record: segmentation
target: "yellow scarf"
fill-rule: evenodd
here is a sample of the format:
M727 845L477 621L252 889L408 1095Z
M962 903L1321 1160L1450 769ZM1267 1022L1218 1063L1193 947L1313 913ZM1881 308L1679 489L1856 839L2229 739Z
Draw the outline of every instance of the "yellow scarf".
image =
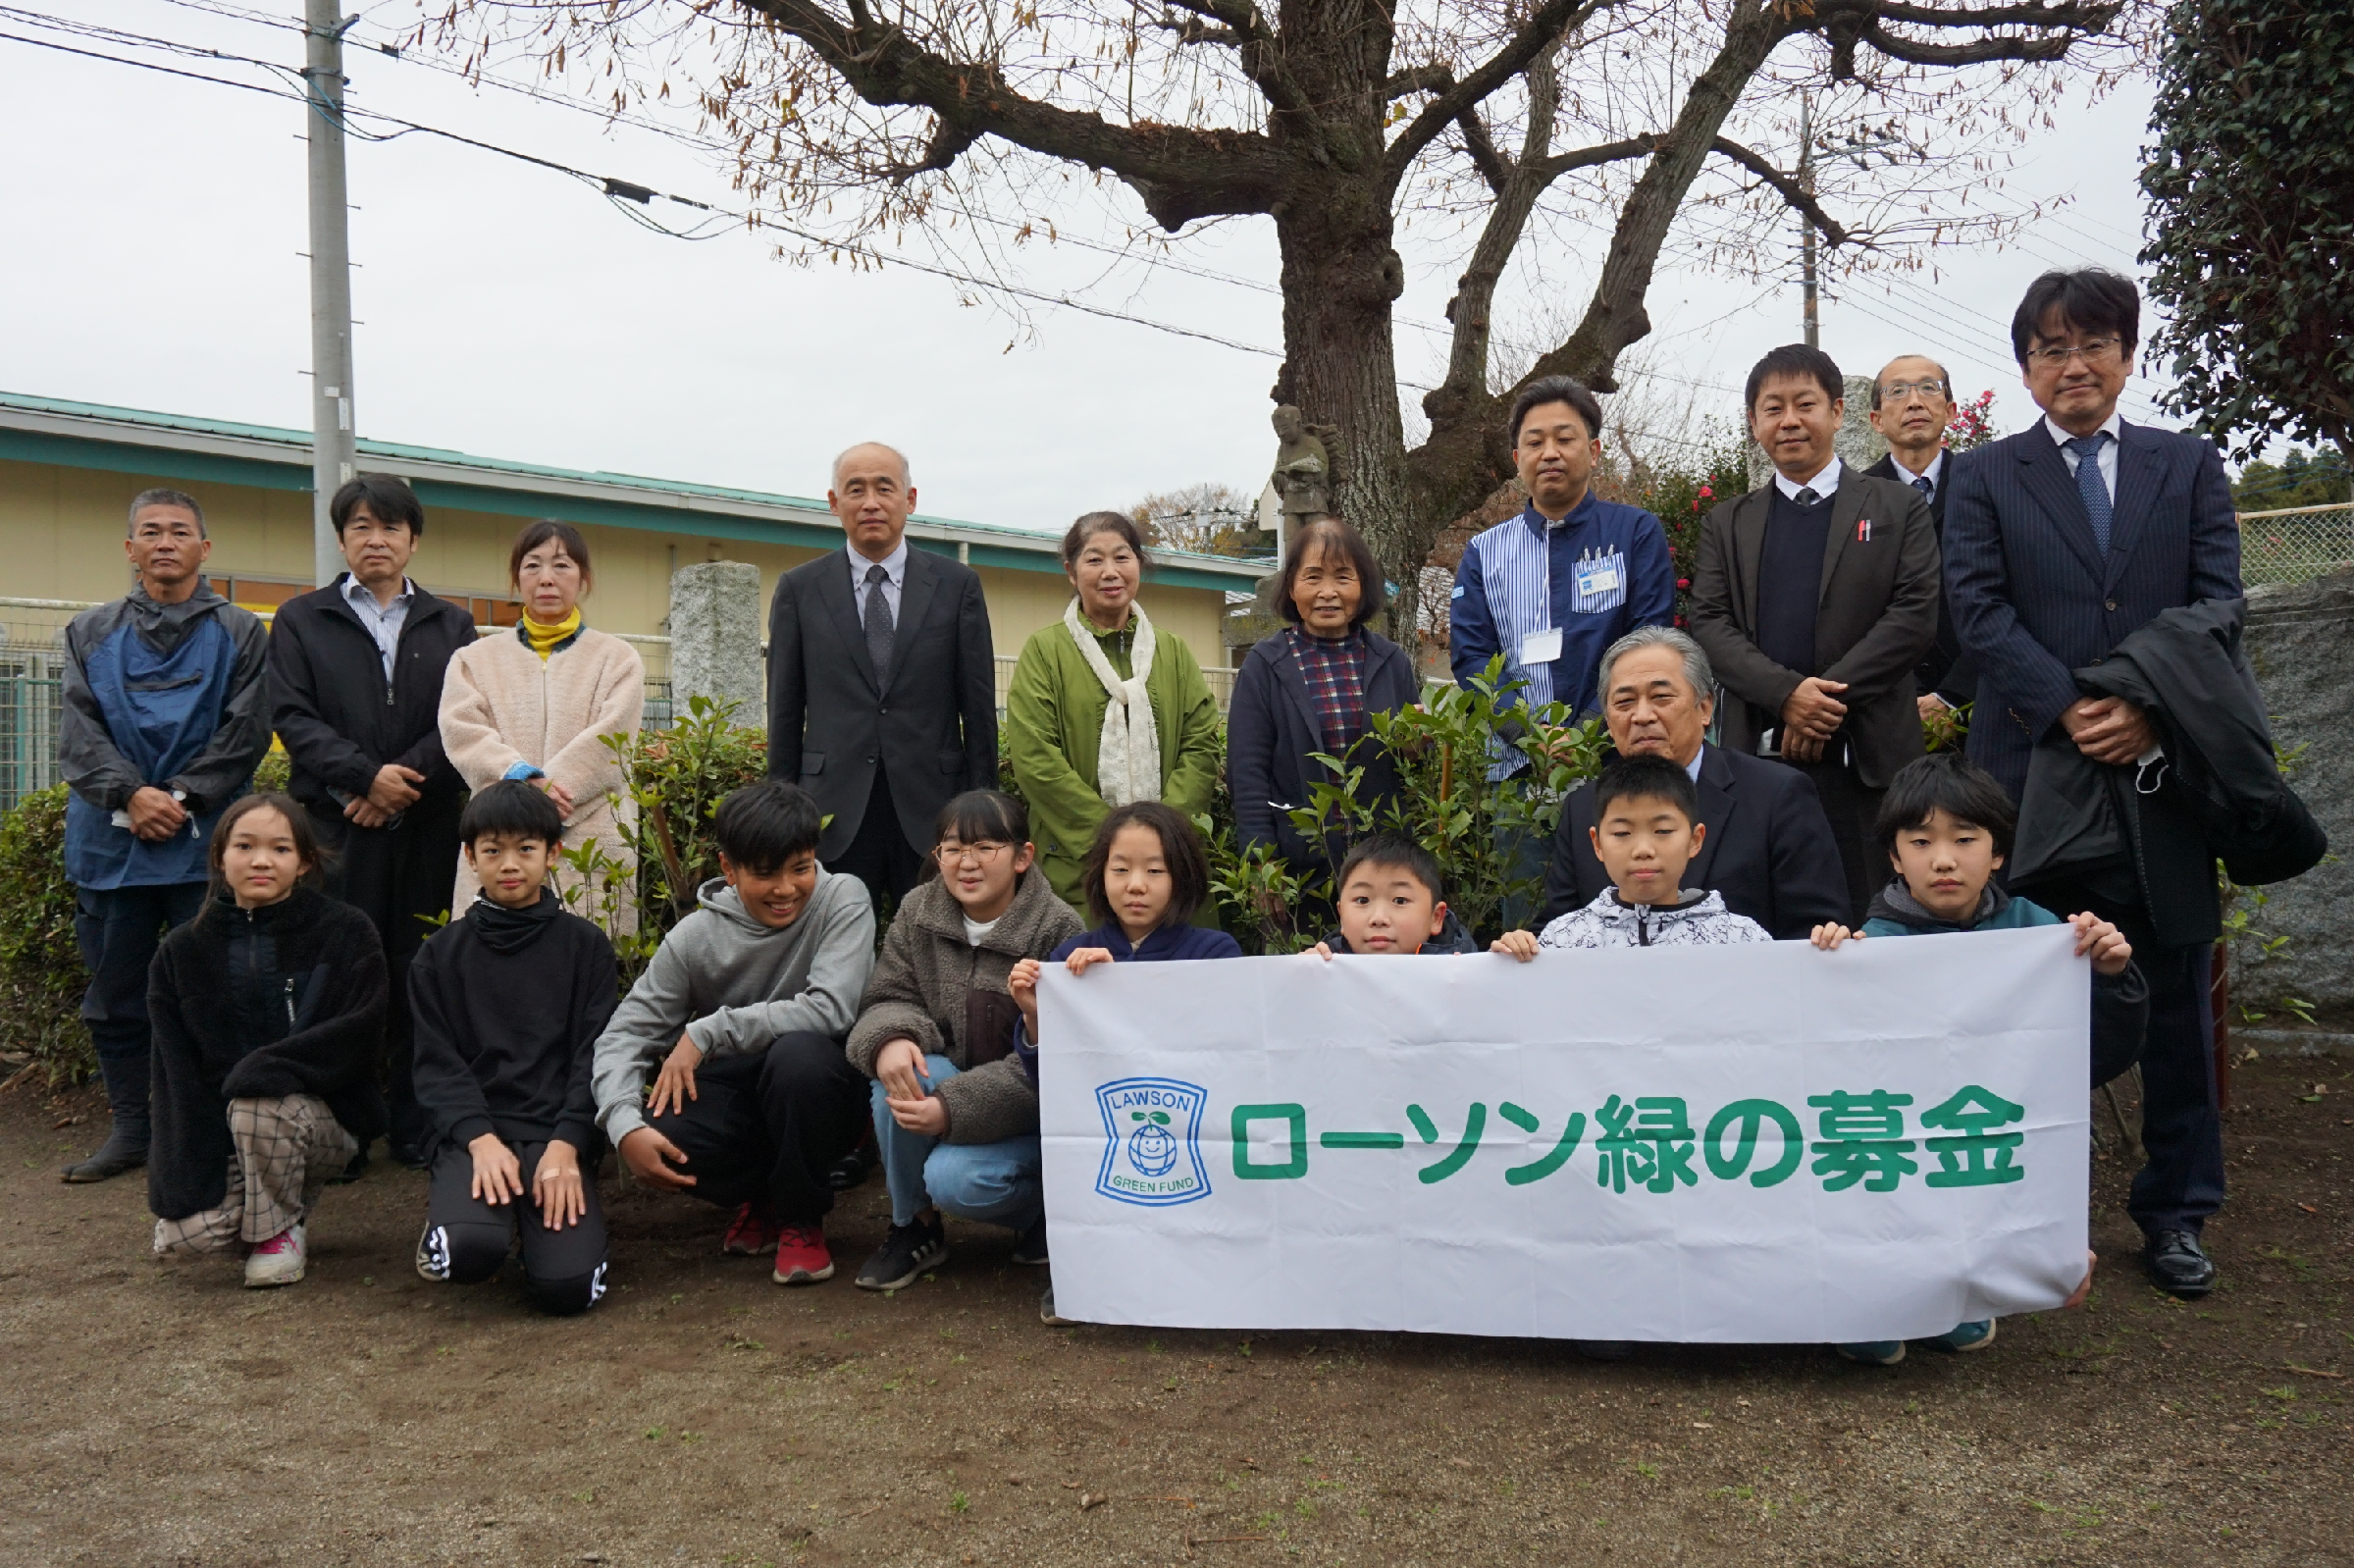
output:
M556 647L579 632L582 624L581 614L577 606L562 621L553 625L543 625L525 615L522 626L526 642L545 663Z

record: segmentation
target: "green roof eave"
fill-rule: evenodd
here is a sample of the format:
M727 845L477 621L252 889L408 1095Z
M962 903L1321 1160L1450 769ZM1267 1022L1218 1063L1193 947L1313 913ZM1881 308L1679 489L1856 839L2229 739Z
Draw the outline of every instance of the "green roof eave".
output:
M357 444L363 457L409 480L426 505L513 516L552 516L576 523L823 549L839 544L842 535L821 500L599 471L576 471L363 438ZM0 459L278 491L306 492L313 488L306 432L0 392ZM911 520L911 543L944 554L964 553L972 564L1060 575L1059 536L917 513ZM1148 580L1177 587L1231 591L1256 580L1265 563L1161 550Z

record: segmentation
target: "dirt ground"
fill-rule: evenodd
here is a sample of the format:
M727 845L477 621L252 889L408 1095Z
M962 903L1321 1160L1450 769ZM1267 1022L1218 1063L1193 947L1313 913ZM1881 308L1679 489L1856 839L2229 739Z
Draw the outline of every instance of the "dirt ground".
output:
M2354 1089L2337 1061L2285 1059L2243 1066L2228 1134L2233 1200L2209 1232L2224 1284L2196 1307L2152 1292L2131 1263L2118 1161L2097 1165L2094 1241L2109 1260L2087 1310L2006 1321L1991 1351L1862 1370L1810 1347L1654 1347L1612 1367L1546 1343L1398 1334L1224 1334L1039 1325L1037 1272L1011 1266L1002 1235L951 1229L959 1251L931 1281L885 1299L847 1282L887 1223L880 1178L848 1198L831 1226L842 1274L817 1288L776 1288L764 1262L719 1256L717 1212L608 1182L617 1290L585 1321L535 1317L509 1277L469 1291L426 1284L410 1268L424 1179L381 1164L358 1185L332 1189L314 1218L312 1279L288 1291L243 1292L232 1262L153 1260L140 1182L67 1188L54 1174L104 1123L91 1095L0 1097L1 1562L52 1564L309 1564L1758 1563L2354 1563L2354 1317L2347 1300L2354 1256Z

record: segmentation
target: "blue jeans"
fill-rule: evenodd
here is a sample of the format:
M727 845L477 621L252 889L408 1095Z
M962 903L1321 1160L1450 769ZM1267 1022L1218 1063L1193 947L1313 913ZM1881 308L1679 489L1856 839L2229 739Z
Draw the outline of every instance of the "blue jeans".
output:
M901 1128L888 1108L886 1088L878 1079L872 1086L873 1121L891 1198L894 1224L909 1224L929 1207L962 1219L1001 1225L1020 1232L1028 1230L1043 1215L1040 1138L1033 1134L983 1144L955 1144ZM960 1071L945 1056L928 1055L920 1080L927 1092Z

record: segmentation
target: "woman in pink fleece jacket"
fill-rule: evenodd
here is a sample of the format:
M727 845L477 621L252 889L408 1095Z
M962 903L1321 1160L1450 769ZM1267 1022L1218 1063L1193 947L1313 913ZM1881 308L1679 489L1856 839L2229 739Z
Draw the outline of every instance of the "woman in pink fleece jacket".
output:
M635 735L643 717L644 668L636 650L618 638L584 626L578 604L593 583L588 546L576 528L559 520L539 520L521 530L510 555L510 578L524 603L524 618L512 633L497 631L453 654L445 682L439 721L446 755L472 790L505 778L529 779L548 794L563 814L567 850L594 842L616 862L620 898L607 901L598 889L574 907L620 937L635 929L635 851L625 833L637 820L622 764L605 737ZM460 857L450 909L462 915L479 887L474 872Z

